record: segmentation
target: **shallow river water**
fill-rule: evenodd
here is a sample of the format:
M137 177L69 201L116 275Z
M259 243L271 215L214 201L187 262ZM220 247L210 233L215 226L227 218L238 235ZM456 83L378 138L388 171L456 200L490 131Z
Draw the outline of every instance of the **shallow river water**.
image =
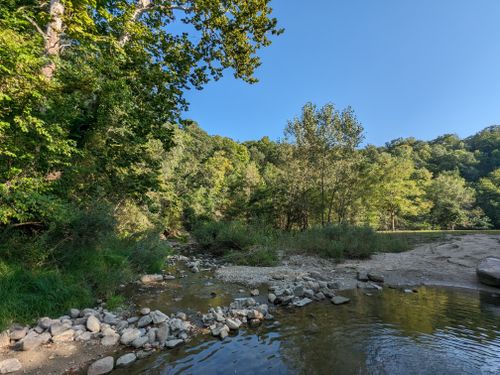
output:
M127 369L117 370L114 374L347 374L500 374L500 297L489 294L453 289L423 287L418 289L418 293L406 294L399 290L388 289L368 296L360 290L341 293L351 298L351 303L335 307L329 302L314 303L301 309L279 309L273 314L280 323L278 327L267 321L261 327L241 330L223 341L207 336L200 336L179 348L159 353L139 361ZM167 312L182 311L188 312L206 311L209 306L228 305L232 298L240 296L238 286L221 284L200 274L180 280L162 293L144 293L135 300L141 306L147 306Z

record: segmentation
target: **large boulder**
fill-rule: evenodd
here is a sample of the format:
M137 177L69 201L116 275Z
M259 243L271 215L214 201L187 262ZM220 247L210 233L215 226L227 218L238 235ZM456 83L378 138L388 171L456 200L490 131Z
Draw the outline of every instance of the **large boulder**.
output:
M478 265L476 271L479 281L484 284L497 287L500 287L500 258L488 257L481 260Z

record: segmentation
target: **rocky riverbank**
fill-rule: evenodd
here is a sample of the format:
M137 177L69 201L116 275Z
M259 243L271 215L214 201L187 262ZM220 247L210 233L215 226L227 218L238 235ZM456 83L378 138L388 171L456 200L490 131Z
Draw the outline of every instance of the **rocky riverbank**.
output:
M487 290L494 292L499 290L477 283L475 268L480 259L489 256L500 256L500 236L488 235L475 235L447 239L447 242L422 245L407 253L395 254L380 254L367 261L350 261L338 264L328 260L296 255L284 258L281 265L276 267L241 267L226 265L207 256L180 255L169 257L164 274L144 275L131 287L134 294L153 294L180 287L180 280L190 280L198 286L214 284L208 279L215 276L223 281L225 286L246 285L249 289L238 289L239 296L223 302L223 307L210 302L208 310L184 312L177 309L166 314L161 308L131 306L111 312L104 302L94 308L72 309L66 315L55 318L42 317L33 327L14 325L7 331L0 334L0 373L56 374L85 372L92 375L110 373L114 368L127 366L160 350L169 350L191 340L195 335L205 334L223 338L236 333L242 327L253 327L274 319L275 308L301 308L316 301L327 301L334 305L347 304L350 300L341 294L343 290L359 288L368 296L386 287L399 288L413 294L413 286L424 284L456 286ZM209 301L220 303L221 299L213 299ZM176 297L171 296L175 307ZM181 288L178 293L187 293Z

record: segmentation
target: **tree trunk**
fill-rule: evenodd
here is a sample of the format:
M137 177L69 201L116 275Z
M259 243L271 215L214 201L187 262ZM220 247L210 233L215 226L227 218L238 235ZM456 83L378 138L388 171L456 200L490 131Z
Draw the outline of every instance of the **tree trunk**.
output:
M390 215L391 217L391 225L392 231L395 231L395 213L393 212L392 211Z
M50 20L47 26L45 38L45 54L51 60L42 69L42 73L49 81L53 76L56 69L56 63L52 60L60 55L61 47L61 37L63 30L63 17L65 9L64 6L60 0L51 0L49 10Z

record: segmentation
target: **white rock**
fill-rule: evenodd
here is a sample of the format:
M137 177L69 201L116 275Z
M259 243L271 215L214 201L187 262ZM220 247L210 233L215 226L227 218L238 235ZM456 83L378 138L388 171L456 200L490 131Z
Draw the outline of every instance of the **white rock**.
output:
M151 309L147 307L144 307L146 308L142 308L140 311L140 314L143 315L148 315L151 311Z
M143 347L145 344L149 342L149 337L146 335L136 338L131 344L131 345L138 349L139 348Z
M233 319L229 318L227 319L226 320L226 325L230 328L228 329L234 330L238 330L242 323L241 322L239 319Z
M118 334L114 334L112 335L108 335L104 336L101 340L101 344L104 346L112 346L116 345L119 341L120 340L120 336Z
M55 343L62 342L66 342L73 341L75 333L75 331L71 329L67 329L67 330L60 333L52 337L52 341Z
M128 328L126 329L125 329L121 336L120 341L123 345L128 345L136 339L141 336L141 331L137 329L132 328Z
M109 356L96 361L96 362L90 365L87 371L87 375L101 375L109 373L113 370L114 365L114 361L113 357Z
M6 359L2 361L0 361L0 374L5 374L12 373L18 371L22 369L22 365L18 359L14 358L9 358L11 359Z
M71 318L73 318L74 319L79 317L80 315L80 310L76 309L72 308L74 309L70 309L70 314Z
M162 281L163 280L163 276L160 274L152 274L148 275L143 275L141 278L141 282L145 284L153 283Z
M51 338L50 333L46 332L39 334L31 330L25 337L16 344L16 348L24 351L28 351L34 349L43 344L47 343Z
M101 327L100 321L93 315L90 315L87 320L86 325L87 328L90 332L95 333L99 332Z

